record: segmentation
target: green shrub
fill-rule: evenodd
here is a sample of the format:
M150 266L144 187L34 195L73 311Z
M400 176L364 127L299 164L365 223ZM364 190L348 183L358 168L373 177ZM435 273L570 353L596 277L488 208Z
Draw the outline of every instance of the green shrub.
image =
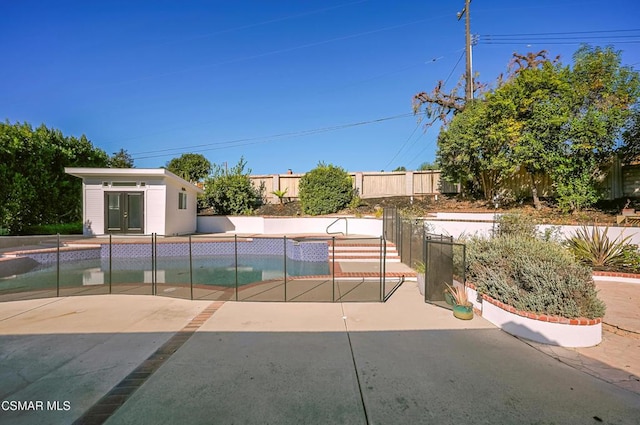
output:
M232 215L251 214L255 208L259 207L263 202L263 187L259 188L254 187L249 177L252 170L245 171L246 161L242 157L237 165L228 170L218 165L214 165L214 170L211 176L206 180L205 187L205 192L203 196L201 205L205 207L211 207L215 214L224 215Z
M52 235L59 234L64 235L79 234L83 234L83 227L82 222L75 222L73 223L55 224L43 225L39 225L29 226L23 229L20 233L22 235Z
M568 318L584 317L589 318L603 317L605 309L604 303L598 299L590 268L576 261L573 255L560 244L520 235L504 235L488 239L474 238L467 244L467 270L469 279L476 284L479 292L486 294L519 310L543 314L556 315Z
M496 221L496 236L509 235L521 235L531 237L537 237L536 224L531 218L521 214L515 213L507 213L499 216Z
M623 248L622 257L622 266L619 268L623 271L634 273L640 273L640 252L637 245L632 244L628 244Z
M317 167L304 175L300 180L299 191L299 197L303 213L314 215L327 214L334 213L348 206L353 197L354 193L351 177L344 169L329 164L319 163Z
M569 249L575 256L580 261L597 269L616 268L622 266L625 260L624 252L630 238L630 236L622 238L622 234L612 241L608 236L608 227L602 230L594 225L591 230L583 226L575 232L573 236L566 240L566 244Z

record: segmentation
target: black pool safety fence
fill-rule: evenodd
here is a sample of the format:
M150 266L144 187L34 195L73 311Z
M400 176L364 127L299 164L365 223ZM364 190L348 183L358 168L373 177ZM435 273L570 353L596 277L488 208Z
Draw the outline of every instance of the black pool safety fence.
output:
M164 237L153 235L88 237L59 235L34 238L18 246L2 248L0 252L0 301L81 295L112 294L154 295L196 300L211 300L301 302L384 302L401 281L402 277L389 277L386 272L387 244L383 237L286 237L222 235L195 235L180 237Z
M395 244L402 262L418 272L418 285L424 296L425 302L432 303L448 307L445 301L445 293L448 285L461 284L466 286L466 248L465 244L454 241L453 237L428 232L429 225L424 218L403 217L396 208L383 208L383 227L384 237L390 242Z

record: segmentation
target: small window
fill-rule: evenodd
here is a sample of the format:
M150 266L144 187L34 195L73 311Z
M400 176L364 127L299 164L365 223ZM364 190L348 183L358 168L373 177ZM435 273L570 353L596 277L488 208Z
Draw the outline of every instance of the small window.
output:
M115 187L133 187L137 186L137 183L135 182L112 182L112 186Z
M180 192L179 195L179 202L178 209L187 209L187 194L185 193Z

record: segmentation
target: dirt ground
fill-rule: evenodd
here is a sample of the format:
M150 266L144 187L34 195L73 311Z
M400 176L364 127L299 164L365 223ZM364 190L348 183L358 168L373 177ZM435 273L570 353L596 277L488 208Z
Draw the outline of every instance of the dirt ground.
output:
M363 199L358 207L345 209L339 212L344 214L365 215L374 215L384 207L395 207L412 215L420 216L438 212L495 212L495 206L484 201L466 200L439 195L437 199L433 196L421 198L397 197ZM591 208L571 214L562 213L551 202L543 202L542 210L536 210L530 202L499 206L497 213L521 213L531 217L538 223L545 224L591 224L596 223L612 225L616 223L616 217L620 212L626 201L624 200L602 202ZM303 216L299 202L294 201L281 204L265 204L256 211L256 215L269 216ZM637 206L632 204L633 207L640 208L640 201Z

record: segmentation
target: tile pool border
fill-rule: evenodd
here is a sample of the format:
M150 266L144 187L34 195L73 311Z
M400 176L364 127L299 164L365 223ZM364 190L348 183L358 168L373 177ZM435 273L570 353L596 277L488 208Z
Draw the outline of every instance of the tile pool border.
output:
M102 242L90 245L71 245L59 248L47 248L34 250L18 251L11 254L15 257L30 258L41 264L47 265L57 263L59 254L60 262L65 262L106 258L150 258L154 255L160 258L189 256L189 242L182 242L162 241L157 243L117 241L110 244ZM268 255L281 256L286 255L289 260L308 262L329 262L329 242L316 240L306 241L298 239L280 238L249 238L251 239L208 241L191 240L191 254L196 257L209 256L235 255L237 242L237 255ZM151 252L155 245L155 253Z

